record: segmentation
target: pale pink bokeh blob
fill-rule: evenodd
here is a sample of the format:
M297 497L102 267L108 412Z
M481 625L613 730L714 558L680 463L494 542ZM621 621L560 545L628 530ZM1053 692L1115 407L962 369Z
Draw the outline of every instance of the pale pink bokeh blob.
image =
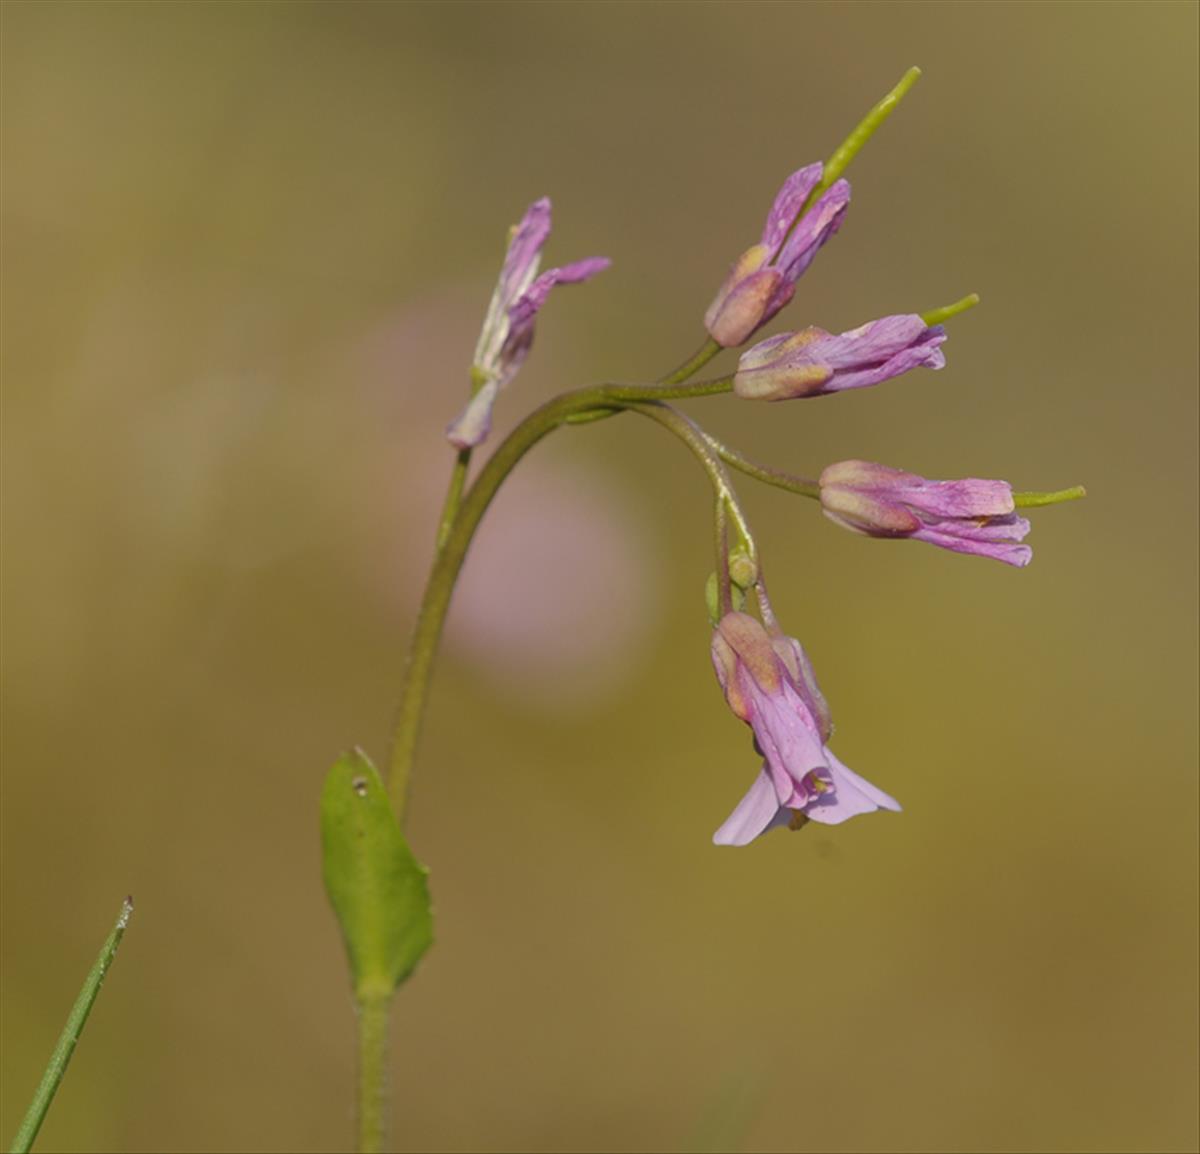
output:
M647 638L663 567L660 550L634 499L632 484L589 460L564 461L562 446L551 441L537 446L507 479L479 531L456 589L445 636L447 658L468 661L493 689L533 706L560 709L614 690ZM358 345L353 360L365 403L375 411L387 451L372 450L375 493L371 519L384 510L382 552L389 562L363 576L402 630L410 626L432 554L434 533L454 455L441 430L466 395L468 366L486 293L457 288L417 302L388 319ZM520 417L546 398L545 383L563 378L535 352L528 371L505 397L492 438L475 453L481 463ZM558 431L554 438L586 438L588 428Z

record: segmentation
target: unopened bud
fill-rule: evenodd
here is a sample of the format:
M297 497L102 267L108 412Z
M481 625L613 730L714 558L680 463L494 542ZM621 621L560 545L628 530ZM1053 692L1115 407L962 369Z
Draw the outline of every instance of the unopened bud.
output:
M713 571L707 579L705 587L705 598L710 624L715 628L719 623L723 614L720 604L719 585L717 574ZM731 586L731 599L733 609L739 612L745 607L745 596L743 590L735 584Z
M872 386L918 367L942 368L946 360L939 347L945 340L945 331L939 326L930 327L916 314L884 317L837 336L817 327L778 335L756 344L741 356L733 390L744 399L776 401Z
M858 533L878 537L913 537L952 551L989 557L1018 567L1026 565L1032 556L1030 548L1020 543L1029 531L1029 522L1016 514L1011 486L1005 481L971 478L940 482L871 462L845 461L826 467L820 478L820 498L824 513L833 521Z
M753 587L758 579L758 567L757 562L745 549L736 549L729 554L729 573L731 581L739 590L746 591Z

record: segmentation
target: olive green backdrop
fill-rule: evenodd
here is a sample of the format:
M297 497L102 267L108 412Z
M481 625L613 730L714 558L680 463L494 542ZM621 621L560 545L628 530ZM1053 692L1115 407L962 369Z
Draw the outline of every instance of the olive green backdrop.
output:
M838 720L837 753L904 803L904 811L721 851L708 838L756 773L746 730L727 714L709 667L702 587L710 565L706 483L679 446L628 418L556 434L503 493L467 567L421 748L409 835L433 873L438 941L394 1010L394 1140L405 1150L1189 1150L1197 1147L1196 841L1197 7L1193 4L8 4L3 5L3 1140L15 1126L88 964L128 890L136 917L42 1137L47 1150L333 1150L349 1138L354 1030L342 948L320 886L316 807L323 771L352 742L381 757L450 453L439 434L465 397L466 369L511 221L539 194L555 199L549 263L607 253L614 268L547 305L534 355L501 406L503 426L560 386L661 374L697 346L704 307L788 171L824 155L912 62L926 76L850 172L855 198L841 234L816 260L782 322L839 328L981 292L984 306L952 322L947 367L848 396L767 408L722 398L688 408L748 453L802 473L856 455L939 476L1002 476L1027 489L1087 483L1086 503L1036 511L1029 570L843 534L800 498L746 490L779 612L810 650Z

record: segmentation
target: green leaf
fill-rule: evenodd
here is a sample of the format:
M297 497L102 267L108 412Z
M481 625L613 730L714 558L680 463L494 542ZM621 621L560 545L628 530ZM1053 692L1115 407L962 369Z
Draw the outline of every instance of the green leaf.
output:
M363 752L354 750L344 755L328 773L321 796L321 826L324 881L332 905L340 922L349 957L356 995L360 999L390 995L409 975L432 941L432 916L425 867L418 863L405 841L378 772Z

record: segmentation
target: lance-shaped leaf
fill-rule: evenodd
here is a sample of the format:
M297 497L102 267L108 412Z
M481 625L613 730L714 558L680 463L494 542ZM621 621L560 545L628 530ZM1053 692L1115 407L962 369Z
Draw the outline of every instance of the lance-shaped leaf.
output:
M324 879L329 898L340 923L347 949L357 997L389 995L411 972L432 941L432 917L425 869L414 857L403 836L379 774L366 755L357 749L344 755L327 774L320 803Z

